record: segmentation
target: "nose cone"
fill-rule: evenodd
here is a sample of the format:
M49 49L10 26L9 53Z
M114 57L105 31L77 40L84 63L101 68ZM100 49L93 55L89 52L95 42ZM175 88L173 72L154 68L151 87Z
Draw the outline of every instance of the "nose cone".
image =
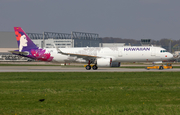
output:
M169 60L170 59L174 58L173 57L173 56L170 52L168 55Z

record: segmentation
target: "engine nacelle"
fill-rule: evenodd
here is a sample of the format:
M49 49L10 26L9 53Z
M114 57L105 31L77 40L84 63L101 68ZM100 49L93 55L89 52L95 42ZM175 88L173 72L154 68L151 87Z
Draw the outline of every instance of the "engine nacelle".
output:
M97 61L97 66L100 67L110 67L111 66L112 58L98 58Z
M112 62L112 58L98 58L97 61L97 66L100 67L120 67L120 64L122 63L118 62Z

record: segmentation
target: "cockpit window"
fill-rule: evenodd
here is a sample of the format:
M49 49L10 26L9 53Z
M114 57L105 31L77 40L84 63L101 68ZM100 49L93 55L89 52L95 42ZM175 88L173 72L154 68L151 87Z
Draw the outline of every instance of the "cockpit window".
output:
M167 50L162 50L159 52L164 53L162 52L167 52Z

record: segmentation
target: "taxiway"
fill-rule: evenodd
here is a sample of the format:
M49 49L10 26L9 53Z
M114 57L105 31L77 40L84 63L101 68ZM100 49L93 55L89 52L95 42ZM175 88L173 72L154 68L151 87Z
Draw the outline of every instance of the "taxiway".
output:
M0 72L180 72L180 69L179 68L171 69L157 70L159 69L149 70L144 69L128 68L100 68L97 70L86 70L85 68L81 67L70 67L54 66L0 66Z

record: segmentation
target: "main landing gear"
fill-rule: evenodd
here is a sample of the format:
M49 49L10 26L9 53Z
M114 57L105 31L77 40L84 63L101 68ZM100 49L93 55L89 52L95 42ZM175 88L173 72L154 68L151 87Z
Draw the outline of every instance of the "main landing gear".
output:
M86 69L86 70L90 70L92 67L93 70L97 70L98 68L96 64L94 65L84 65Z
M91 68L91 66L90 65L86 65L85 69L86 67L86 70L90 70Z
M97 64L98 63L96 63L92 65L90 64L92 63L89 59L88 65L84 65L84 68L85 66L86 70L90 70L92 67L93 70L97 70L98 69Z

